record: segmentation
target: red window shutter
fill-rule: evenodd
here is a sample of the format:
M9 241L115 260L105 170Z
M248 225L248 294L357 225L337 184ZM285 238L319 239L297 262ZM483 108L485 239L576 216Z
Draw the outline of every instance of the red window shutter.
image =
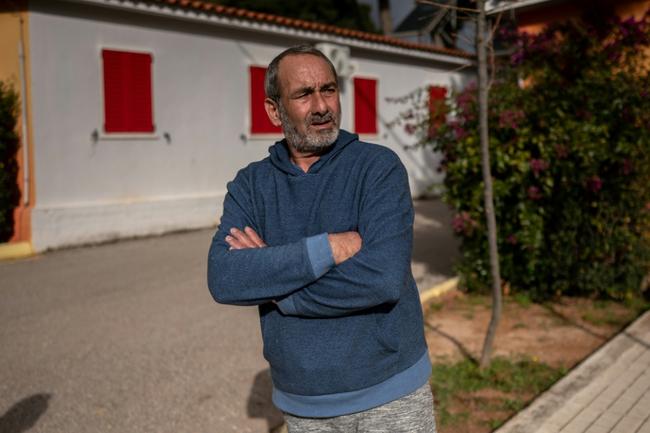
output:
M266 68L257 66L250 66L249 74L250 76L250 106L251 128L251 134L278 133L282 131L281 127L272 124L266 112L264 104L266 97L264 83Z
M362 134L375 134L378 132L377 123L377 80L364 78L354 78L354 122L355 132Z
M154 131L152 101L151 64L152 56L146 53L137 53L109 50L102 50L104 81L104 130L108 133L149 133Z
M445 122L447 113L446 98L447 90L445 87L435 86L429 86L429 110L431 127L437 128Z

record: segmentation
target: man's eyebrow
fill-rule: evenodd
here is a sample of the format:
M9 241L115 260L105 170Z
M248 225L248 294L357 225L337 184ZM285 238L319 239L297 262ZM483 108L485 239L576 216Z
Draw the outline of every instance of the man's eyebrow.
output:
M291 93L291 96L295 96L305 94L309 94L314 93L315 89L314 87L310 86L305 86L299 88L295 90ZM329 82L324 84L320 86L319 90L327 89L332 87L337 88L337 82L335 81L331 81Z
M292 96L304 94L309 94L314 92L314 87L306 86L302 87L301 87L295 90L291 93Z

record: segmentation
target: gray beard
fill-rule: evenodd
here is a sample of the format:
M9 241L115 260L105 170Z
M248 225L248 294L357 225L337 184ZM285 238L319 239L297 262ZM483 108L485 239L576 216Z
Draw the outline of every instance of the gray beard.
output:
M322 116L318 115L310 115L305 121L306 128L314 122L333 121L333 127L327 130L312 132L314 133L301 134L290 120L282 104L278 104L280 119L282 123L282 127L287 143L300 153L317 153L327 149L333 145L339 134L339 125L340 119L335 116L332 112L328 112Z

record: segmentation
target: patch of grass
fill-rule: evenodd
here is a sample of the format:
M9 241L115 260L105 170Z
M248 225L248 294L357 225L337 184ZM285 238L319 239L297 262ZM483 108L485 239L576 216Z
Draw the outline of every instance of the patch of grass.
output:
M463 312L462 317L465 319L470 320L474 319L475 315L474 315L473 311Z
M650 309L650 301L645 299L640 296L634 296L625 299L625 304L628 308L632 309L635 313L635 317Z
M581 317L585 321L596 326L610 325L613 326L621 326L626 324L646 311L650 309L650 302L639 296L628 296L623 301L601 300L601 299L593 301L592 308L583 313ZM620 311L622 306L626 311Z
M498 419L491 419L493 420L489 420L487 423L491 430L495 430L500 427L504 422L506 420Z
M525 402L521 399L517 398L513 399L507 398L503 400L501 408L504 410L513 412L517 412L521 410L525 405Z
M435 407L435 414L436 424L440 424L441 426L445 426L458 424L468 420L471 414L467 411L463 411L455 413L451 413L446 407L442 407L439 405Z
M594 308L599 309L604 309L608 307L611 303L607 301L603 300L597 300L593 302L593 304Z
M471 306L487 306L488 304L488 297L486 296L481 295L469 294L464 298L465 302Z
M435 364L432 370L431 383L441 426L456 422L463 417L460 412L453 412L452 407L460 396L467 396L482 390L490 390L497 391L494 398L484 403L485 407L496 405L506 411L513 412L526 405L523 396L536 395L543 391L565 374L566 370L553 368L545 364L529 358L523 358L516 360L500 357L493 359L489 367L481 371L477 364L469 360L464 360L459 362Z
M443 309L443 304L435 301L429 304L430 311L437 312Z
M512 296L513 301L523 308L528 308L533 304L532 300L528 294L524 293L517 293Z
M582 317L583 320L593 325L598 326L608 325L615 326L620 326L628 322L629 319L627 315L623 316L616 314L610 310L599 310L595 311L588 311L583 314Z

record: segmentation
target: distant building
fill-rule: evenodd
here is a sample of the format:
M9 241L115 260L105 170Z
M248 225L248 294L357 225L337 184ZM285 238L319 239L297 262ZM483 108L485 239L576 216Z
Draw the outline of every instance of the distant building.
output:
M472 15L456 8L475 8L475 3L468 0L440 0L438 5L423 3L417 3L413 9L395 29L392 35L401 39L443 47L456 49L471 53L475 53L475 20Z
M16 214L16 233L12 242L27 241L37 250L210 226L218 221L227 182L234 177L237 169L266 156L268 147L282 135L268 121L263 110L265 65L284 48L303 42L324 44L323 49L333 58L342 75L343 127L395 150L406 164L414 196L423 194L431 183L442 181L436 170L438 156L425 149L405 150L415 139L398 126L389 126L404 107L385 100L406 95L418 88L433 86L438 90L430 94L444 97L444 89L462 85L470 71L471 57L457 50L441 48L361 32L198 1L176 0L32 0L1 3L0 8L0 80L11 82L20 93L22 104L19 131L22 138L19 181L23 197Z

